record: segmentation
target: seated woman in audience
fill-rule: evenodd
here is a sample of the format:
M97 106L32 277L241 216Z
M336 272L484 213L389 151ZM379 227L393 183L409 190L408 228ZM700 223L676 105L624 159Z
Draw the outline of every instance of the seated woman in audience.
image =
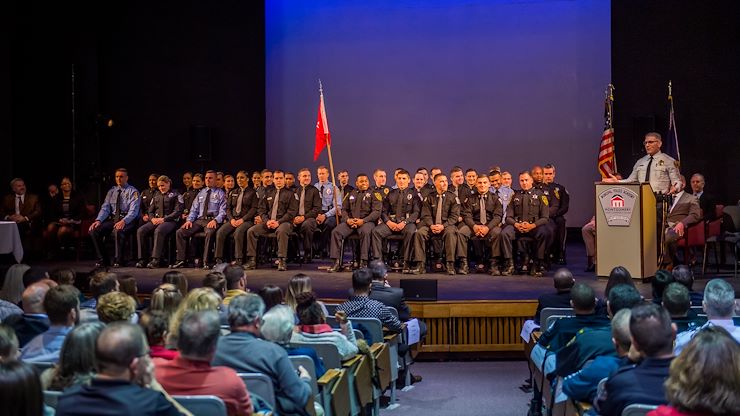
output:
M299 273L291 277L285 296L285 303L294 310L296 310L297 304L297 298L300 293L312 293L312 285L310 276L300 273ZM329 314L323 302L316 300L325 316L328 316Z
M225 276L223 272L217 271L212 271L203 278L202 287L209 287L213 289L221 299L222 301L219 311L220 320L222 325L228 325L228 305L223 304L223 299L225 298L227 293ZM226 262L221 264L227 264Z
M40 416L48 413L45 413L42 389L39 378L35 370L32 366L19 361L14 361L0 362L0 401L2 408L2 414L5 416L30 416L28 415ZM49 414L54 414L53 410Z
M175 313L183 298L183 296L175 285L170 283L164 283L153 290L150 302L149 311L161 311L169 318Z
M119 285L119 290L124 293L130 296L135 302L136 310L140 310L144 308L144 305L139 301L138 294L138 290L137 283L135 278L129 275L129 276L118 277Z
M224 176L224 190L226 195L228 195L231 190L234 189L235 185L235 181L234 176L228 174Z
M701 330L690 342L680 355L672 361L668 378L665 383L665 391L669 404L660 406L656 410L649 412L647 416L659 416L740 415L740 345L724 328L717 326L710 326Z
M171 360L178 356L178 352L174 350L170 350L165 347L165 342L167 338L170 316L163 311L159 310L151 310L143 313L139 321L139 325L141 326L146 336L150 349L150 356L153 358L160 358L166 360Z
M5 324L0 323L0 362L17 360L20 355L19 342L17 337L13 328Z
M22 300L22 295L25 288L23 278L26 272L30 270L30 266L23 264L13 264L7 271L2 285L2 289L0 289L0 299L4 300L16 305L20 304Z
M265 339L276 343L284 348L290 356L304 355L310 357L314 363L317 379L321 377L325 372L324 367L315 350L311 348L294 348L289 346L295 328L294 321L294 312L288 305L276 305L264 314L260 330L262 335Z
M275 285L269 284L259 290L258 295L262 298L265 303L265 310L268 311L274 306L282 304L284 296L281 288Z
M73 237L75 231L79 230L80 224L85 215L86 205L84 198L82 194L72 189L72 181L67 177L63 177L60 184L61 191L51 199L50 208L51 212L47 213L47 217L50 221L47 226L44 235L47 251L56 250L60 243L67 241Z
M125 321L135 323L138 319L136 312L136 303L132 297L122 292L110 292L103 295L98 299L98 303L96 307L97 314L100 321L107 324L112 322Z
M177 349L177 336L181 322L186 312L191 311L213 310L218 312L221 305L221 299L212 288L195 288L188 294L180 304L177 310L170 319L169 328L166 345L170 349Z
M164 274L162 279L162 283L169 283L174 285L178 288L180 292L183 297L187 295L188 291L188 281L186 276L182 272L178 271L169 271Z
M317 301L313 293L304 293L297 294L296 300L297 304L296 310L299 320L299 327L300 332L294 332L291 338L291 342L309 343L324 343L328 342L336 345L343 360L348 359L357 354L358 350L352 326L344 312L338 311L335 316L340 325L340 331L336 332L330 326L326 324L326 316Z
M635 284L631 276L631 274L624 266L617 266L611 270L604 292L604 297L598 300L596 306L596 314L605 316L608 315L607 307L607 300L612 287L622 284L626 284L636 288Z
M62 391L71 386L81 384L87 384L95 375L97 363L95 353L95 347L98 336L105 326L102 322L91 322L79 325L67 334L62 347L58 364L44 371L41 376L42 385L44 390Z

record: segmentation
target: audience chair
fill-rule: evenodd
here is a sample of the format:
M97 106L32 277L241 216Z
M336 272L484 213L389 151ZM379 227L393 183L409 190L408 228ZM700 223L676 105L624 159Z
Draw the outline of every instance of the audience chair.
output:
M274 388L271 380L267 375L260 373L238 373L238 375L243 381L251 396L253 394L258 396L266 402L272 409L276 409L276 401L274 393Z
M211 395L193 396L187 396L173 395L172 397L181 405L184 407L194 415L223 416L227 416L227 412L225 404L219 397Z
M716 219L712 221L706 221L705 232L705 240L702 264L702 277L705 273L706 263L708 248L710 242L714 248L714 252L716 272L719 273L720 260L719 259L719 252L717 248L718 243L721 243L720 239L722 234L723 213L724 205L718 205L715 207L716 211Z
M59 391L54 391L46 390L43 392L43 396L44 404L54 409L56 409L58 402L59 397L61 396L63 392Z
M327 370L325 374L317 382L321 392L325 416L349 416L351 411L349 375L346 370L333 368Z
M563 318L567 318L575 316L573 315L550 315L545 322L545 329L550 328L553 323L557 320Z
M337 347L334 343L308 343L292 342L289 344L293 347L310 348L315 350L317 354L322 360L326 369L332 368L342 369L341 357Z
M542 324L543 322L547 323L549 317L554 315L561 316L575 316L574 308L560 308L546 307L548 308L543 308L540 314L539 321L541 325L545 331L549 327L549 323L543 327Z
M623 409L621 416L645 416L651 411L657 409L658 405L635 404L631 404Z
M738 253L739 249L738 244L740 244L740 206L725 206L723 209L723 214L730 218L734 232L725 232L722 237L722 241L732 244L734 255L734 268L733 277L737 277L738 265Z

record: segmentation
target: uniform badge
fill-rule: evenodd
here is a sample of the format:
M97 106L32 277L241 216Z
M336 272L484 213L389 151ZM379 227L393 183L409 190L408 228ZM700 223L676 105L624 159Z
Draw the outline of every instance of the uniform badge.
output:
M383 198L379 192L375 192L374 194L377 200L382 201L383 199ZM387 193L387 191L389 190L385 189L386 193Z
M350 195L349 198L350 202L351 201L355 200L355 196L354 195Z
M385 195L388 195L389 191L389 188L384 188L383 192L384 192Z
M300 200L298 194L294 193L294 195L295 199L299 201Z
M408 194L407 197L408 200L411 200L413 196L412 194Z
M138 199L139 197L139 196L138 192L134 191L133 195L133 199Z
M325 189L325 193L328 195L331 195L333 191L332 190L333 187L328 187Z
M268 201L269 201L273 199L273 198L274 197L270 196L265 199Z
M455 200L457 204L460 204L460 199L457 197L455 197Z
M664 161L662 159L658 161L658 166L662 166L664 165Z
M543 195L542 198L543 203L547 206L549 205L549 202L547 196Z

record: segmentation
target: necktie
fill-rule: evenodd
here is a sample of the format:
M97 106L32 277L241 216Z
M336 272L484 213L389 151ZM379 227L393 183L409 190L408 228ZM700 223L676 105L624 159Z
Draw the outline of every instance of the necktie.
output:
M398 223L404 219L403 210L403 204L405 200L405 190L400 190L399 193L397 203L395 209L396 219Z
M160 219L164 217L164 210L165 196L164 194L160 194L155 200L155 204L157 204L157 215Z
M305 197L306 187L304 186L303 185L302 189L299 202L299 208L298 215L300 216L304 216L305 214Z
M20 215L20 211L22 203L21 196L17 194L15 208L15 213L16 215Z
M244 189L239 188L241 189L240 190L236 203L235 213L238 215L240 214L243 200Z
M485 199L482 195L479 200L480 210L480 221L482 225L486 225L487 224L486 213Z
M279 203L279 199L280 189L276 189L276 192L274 196L270 219L274 221L275 220L277 219L277 214Z
M650 177L651 167L653 160L653 156L650 156L648 165L647 165L644 182L650 182Z
M120 205L121 207L122 200L121 196L122 190L118 188L117 192L116 201L116 205L114 211L114 218L115 216L117 221L118 220L120 216L121 212Z
M438 201L435 218L435 224L442 224L442 213L443 195L438 195Z
M211 192L211 188L208 188L205 199L202 206L201 207L201 217L205 217L208 212L208 208L210 201Z

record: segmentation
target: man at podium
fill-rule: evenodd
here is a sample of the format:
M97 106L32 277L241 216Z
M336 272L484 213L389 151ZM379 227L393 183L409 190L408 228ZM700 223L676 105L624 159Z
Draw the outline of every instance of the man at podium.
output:
M645 149L647 154L636 162L630 175L626 178L621 180L612 175L608 178L604 178L604 182L613 183L649 182L654 193L659 194L673 194L683 190L678 167L678 162L670 156L660 151L662 144L662 138L660 134L656 132L650 132L645 135L644 143Z

